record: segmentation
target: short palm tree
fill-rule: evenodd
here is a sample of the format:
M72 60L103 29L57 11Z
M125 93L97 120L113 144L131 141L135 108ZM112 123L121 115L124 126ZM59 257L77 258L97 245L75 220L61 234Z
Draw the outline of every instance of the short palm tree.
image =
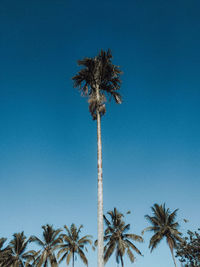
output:
M145 215L145 218L149 221L152 226L148 227L147 228L143 230L142 234L146 231L151 231L154 233L150 240L149 247L151 250L151 252L156 248L160 241L164 238L166 238L166 240L171 252L175 267L177 267L173 251L176 247L177 245L177 241L183 242L182 241L181 234L178 230L179 224L175 221L178 209L174 210L172 214L168 208L166 210L165 204L161 205L155 204L151 207L153 214L153 216Z
M113 211L106 212L110 216L110 220L105 216L104 215L104 220L107 227L105 231L105 233L104 240L107 242L104 249L104 257L105 263L106 263L115 250L116 252L116 259L117 263L121 262L121 266L123 267L124 263L123 258L126 252L131 262L134 262L135 258L135 257L132 251L134 251L140 255L142 255L138 248L131 242L131 240L141 242L143 242L143 238L141 236L129 233L126 232L131 229L130 228L130 224L126 225L124 221L123 220L124 214L120 213L115 207Z
M63 244L59 245L60 250L59 251L57 256L59 257L62 255L61 259L60 259L59 263L63 261L66 257L66 264L69 265L71 258L72 260L72 267L74 267L74 262L76 258L76 255L79 255L81 259L85 265L88 265L88 261L85 255L84 250L85 248L87 252L86 244L92 244L91 235L87 235L82 237L80 237L80 233L83 226L81 225L77 230L77 227L73 223L69 229L65 224L64 228L66 229L67 234L61 234L61 236L63 240Z
M6 257L3 259L5 259L2 265L2 266L7 267L26 267L31 266L29 262L33 260L33 256L34 251L27 251L28 244L30 241L30 239L27 239L23 232L19 233L15 233L13 236L13 239L10 241Z
M31 242L36 242L41 248L41 250L37 252L39 254L36 260L35 266L39 267L44 266L42 267L46 267L49 265L48 264L52 267L58 267L58 264L56 259L55 252L58 246L58 245L62 243L62 240L60 236L59 235L62 230L60 229L55 230L52 225L47 224L47 225L42 226L43 232L43 240L42 240L35 236L31 236L31 239L30 237Z
M119 92L121 82L120 77L121 71L118 66L112 64L112 55L110 49L106 52L102 50L96 57L92 58L86 58L78 61L79 66L84 67L72 78L74 82L74 87L79 88L83 95L88 97L89 106L89 110L92 116L93 120L97 120L97 147L98 169L98 267L104 267L103 250L103 194L102 171L102 155L101 132L101 118L105 113L106 109L105 107L106 97L113 98L119 105L122 101Z

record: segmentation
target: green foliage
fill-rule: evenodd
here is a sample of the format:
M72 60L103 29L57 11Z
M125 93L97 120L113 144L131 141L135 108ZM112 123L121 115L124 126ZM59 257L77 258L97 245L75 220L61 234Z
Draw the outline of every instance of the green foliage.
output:
M82 237L80 237L80 233L83 226L81 225L78 229L73 223L69 229L66 225L64 227L67 233L68 234L61 234L61 238L63 239L63 244L60 244L59 247L58 258L60 258L60 259L59 263L66 259L66 263L68 266L71 260L74 267L74 261L77 257L76 256L78 255L85 265L88 265L88 261L85 255L84 250L84 248L87 252L86 244L92 244L91 235L87 235Z
M48 264L52 267L57 267L58 265L55 254L56 249L58 248L58 244L62 243L62 239L59 235L62 230L60 229L54 229L52 225L46 224L48 225L42 226L43 232L43 236L42 240L35 236L31 236L30 241L33 242L37 243L41 248L41 250L37 252L36 258L35 261L35 265L36 267L40 267L42 266L46 267L49 265Z
M200 231L200 229L198 229L198 231L193 232L188 230L187 235L187 236L183 238L183 242L179 242L178 245L176 252L176 257L178 257L181 262L185 264L183 265L186 267L200 267L200 233L197 232Z
M178 222L175 221L177 212L178 211L177 209L170 213L170 210L165 208L165 204L161 205L156 204L152 207L151 207L153 214L153 216L145 215L145 218L149 221L152 226L148 227L142 231L142 235L145 231L151 231L154 233L150 240L149 247L151 250L151 252L155 249L162 239L165 238L170 249L174 263L175 267L177 267L174 255L174 250L177 246L177 241L182 242L181 234L178 230L179 226Z
M104 249L104 259L105 263L106 263L115 250L116 252L116 260L118 264L120 260L123 267L123 258L125 254L126 252L131 262L134 262L135 258L135 257L132 251L134 251L140 255L142 255L138 248L131 242L131 240L141 242L143 242L143 238L141 236L129 233L128 232L130 229L130 224L126 225L123 219L124 215L121 213L115 208L113 209L115 210L107 212L110 218L110 221L104 214L104 220L107 228L106 228L104 237L104 241L107 242Z
M29 263L34 260L33 255L36 251L27 251L27 247L29 242L30 242L30 239L27 239L23 232L20 233L16 233L13 235L13 239L10 241L9 246L6 247L3 252L1 250L1 257L0 261L1 265L0 266L7 267L26 267L33 266ZM2 239L1 239L1 245L6 241Z
M78 65L83 67L72 79L74 82L74 87L79 89L83 95L88 97L89 106L89 110L91 114L93 119L95 120L97 115L97 110L99 111L101 116L105 114L106 109L105 108L105 103L108 97L110 101L112 97L119 105L122 101L121 96L118 91L120 88L121 82L120 77L121 71L118 66L112 64L112 55L110 49L106 52L102 50L96 57L92 58L86 58L78 61Z
M165 237L170 248L171 249L175 248L177 245L177 241L182 241L181 234L178 230L179 224L175 221L177 212L178 211L177 209L171 213L170 214L170 210L165 208L165 204L161 205L155 204L153 205L155 206L151 207L153 214L153 216L145 215L145 218L149 221L152 226L148 227L147 228L143 230L142 234L146 231L152 231L154 234L150 240L149 247L151 250L155 249L162 239Z

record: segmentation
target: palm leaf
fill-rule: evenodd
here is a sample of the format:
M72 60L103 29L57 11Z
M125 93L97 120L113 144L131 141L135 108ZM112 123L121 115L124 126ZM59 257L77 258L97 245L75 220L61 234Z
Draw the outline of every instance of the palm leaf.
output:
M110 257L113 253L115 249L116 245L116 243L115 242L111 242L110 244L106 249L105 256L104 254L104 258L105 264L107 262Z
M72 251L70 251L67 256L66 262L68 266L69 264L69 263L73 254Z
M125 240L124 240L128 246L132 248L134 251L140 255L142 255L142 254L138 248L131 242L127 239Z
M78 254L85 265L88 265L88 262L86 257L83 251L79 248L78 250Z
M143 242L144 241L142 237L138 235L132 234L125 234L124 237L130 239L135 240L133 241Z
M134 262L135 258L134 255L129 248L128 246L127 251L127 253L129 258L131 262Z

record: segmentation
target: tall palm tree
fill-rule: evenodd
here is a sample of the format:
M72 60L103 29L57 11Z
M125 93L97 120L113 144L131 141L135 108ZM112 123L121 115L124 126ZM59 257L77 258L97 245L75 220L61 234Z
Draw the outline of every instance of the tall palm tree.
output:
M168 208L166 210L165 204L161 205L155 204L151 207L153 214L153 216L145 215L145 218L149 221L152 226L148 227L143 230L142 234L146 231L151 231L154 233L150 240L149 247L151 250L151 252L156 248L160 241L164 238L166 238L167 243L170 249L171 253L174 263L175 267L177 267L173 251L176 247L177 245L177 241L183 242L182 241L181 234L178 230L179 224L175 221L178 209L174 210L172 214Z
M59 263L63 261L66 257L66 265L67 263L67 266L72 258L72 267L74 267L74 262L76 258L76 255L79 255L81 259L85 265L88 265L88 261L83 250L86 249L87 252L87 250L85 246L88 244L92 244L92 239L91 241L92 236L88 235L84 236L80 238L80 233L83 226L81 225L77 230L77 227L73 223L69 229L65 224L64 228L66 229L67 233L68 234L62 234L61 236L63 240L64 244L59 245L60 250L59 251L57 256L59 257L62 255L61 259L60 259Z
M134 262L135 258L135 257L132 251L134 251L140 255L142 255L138 248L133 244L130 240L141 242L143 242L143 238L141 236L129 233L126 232L131 229L130 228L130 224L126 224L123 220L124 214L120 213L115 207L113 211L106 212L110 216L110 220L105 216L104 215L104 220L107 227L105 231L105 233L104 240L107 242L104 249L104 257L105 263L106 263L115 250L116 252L116 259L117 263L121 262L121 266L123 267L124 263L123 258L126 252L131 262Z
M52 225L47 224L47 225L42 226L43 232L43 240L42 240L35 236L31 236L31 239L30 237L31 242L36 242L41 248L41 250L37 252L39 254L36 260L36 264L34 264L38 267L42 267L40 266L46 267L49 265L48 264L52 267L58 267L58 265L55 254L55 250L57 249L59 244L62 243L62 239L59 235L62 230L60 229L55 230Z
M6 255L2 264L2 266L7 267L26 267L31 266L29 262L33 260L33 255L34 251L27 251L28 244L30 241L30 239L27 239L23 232L19 233L15 233L13 236L13 239L10 241L8 249Z
M104 267L103 250L103 194L102 171L102 154L101 131L101 118L105 113L106 109L105 107L106 97L113 98L119 105L122 102L121 97L118 91L121 83L120 78L121 71L118 66L111 63L112 55L110 49L106 52L102 50L96 57L92 58L86 58L78 61L78 65L84 67L72 78L74 82L74 87L79 88L83 95L88 97L89 106L89 110L92 116L93 120L97 120L97 143L98 175L98 242L98 267Z

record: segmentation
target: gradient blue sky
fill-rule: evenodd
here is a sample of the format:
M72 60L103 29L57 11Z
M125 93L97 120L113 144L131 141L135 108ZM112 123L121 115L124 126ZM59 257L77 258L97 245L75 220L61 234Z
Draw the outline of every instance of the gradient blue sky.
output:
M119 106L112 103L107 106L107 113L102 122L104 197L104 211L112 210L115 205L123 212L132 211L126 221L130 223L132 232L139 234L147 225L143 215L150 213L150 208L155 202L164 203L171 209L179 208L178 218L182 231L197 229L200 225L199 203L200 199L200 126L199 122L200 110L200 81L199 77L200 63L200 4L199 0L134 0L130 1L108 0L98 1L46 0L1 0L0 5L0 175L1 218L0 223L0 235L10 238L13 233L24 230L27 236L32 234L41 235L41 225L49 223L57 227L74 223L84 225L83 234L91 233L96 239L97 231L97 193L96 126L88 111L87 101L72 86L71 77L78 71L77 60L87 56L95 56L100 49L111 48L114 56L114 63L121 66L124 73L121 91L124 102ZM136 267L168 267L173 265L169 249L164 240L151 255L148 249L150 234L145 234L145 244L136 244L145 257L137 256ZM88 252L89 266L96 266L96 252ZM113 256L106 266L116 266ZM183 218L190 219L188 224L183 224ZM126 267L133 266L125 258ZM83 267L82 263L78 261L76 266Z

